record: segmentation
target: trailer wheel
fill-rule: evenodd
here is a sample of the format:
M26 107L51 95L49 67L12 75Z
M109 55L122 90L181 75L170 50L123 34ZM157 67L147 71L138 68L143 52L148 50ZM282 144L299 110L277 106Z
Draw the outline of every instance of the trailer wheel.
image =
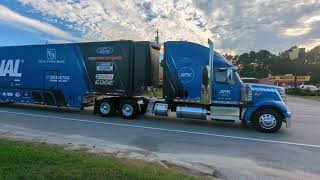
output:
M276 111L270 108L266 108L266 109L259 110L254 114L253 119L253 124L256 130L267 133L273 133L277 131L281 128L282 124L282 116Z
M132 100L127 100L122 102L121 103L121 113L123 118L126 119L134 119L136 115L138 110L138 106L136 101Z
M99 103L98 107L98 111L99 113L102 117L109 117L113 116L115 112L115 108L114 103L110 100L103 100Z

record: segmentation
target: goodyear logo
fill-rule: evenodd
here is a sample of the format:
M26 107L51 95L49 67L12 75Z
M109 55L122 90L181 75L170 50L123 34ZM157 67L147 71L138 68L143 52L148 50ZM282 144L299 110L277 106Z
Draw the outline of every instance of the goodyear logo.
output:
M104 55L108 55L113 53L114 51L114 49L110 47L101 47L97 49L96 52L97 54Z
M4 77L8 75L10 77L21 77L22 75L23 74L18 72L19 70L20 62L22 62L18 59L16 60L1 60L0 63L0 77Z

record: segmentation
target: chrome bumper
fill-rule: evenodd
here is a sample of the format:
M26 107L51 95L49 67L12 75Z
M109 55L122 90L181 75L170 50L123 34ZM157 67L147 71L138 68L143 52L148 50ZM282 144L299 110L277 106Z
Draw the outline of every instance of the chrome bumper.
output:
M286 127L289 128L291 128L292 124L291 113L292 112L289 111L285 112L284 116L285 116Z

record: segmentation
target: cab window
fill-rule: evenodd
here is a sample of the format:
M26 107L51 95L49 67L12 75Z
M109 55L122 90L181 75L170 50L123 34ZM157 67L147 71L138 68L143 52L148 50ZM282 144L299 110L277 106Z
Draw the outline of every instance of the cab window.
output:
M234 76L234 71L232 69L226 68L220 68L222 69L217 69L215 72L215 81L218 83L233 84L235 83Z

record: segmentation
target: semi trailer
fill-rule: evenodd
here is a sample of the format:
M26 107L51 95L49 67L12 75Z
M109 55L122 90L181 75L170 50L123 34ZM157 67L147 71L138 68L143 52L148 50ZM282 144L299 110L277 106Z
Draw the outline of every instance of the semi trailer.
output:
M119 41L97 42L37 45L8 47L0 47L0 102L6 103L11 102L48 105L62 107L84 108L90 106L94 106L94 113L99 114L104 117L112 117L118 112L126 119L132 119L141 114L160 116L168 116L169 112L174 112L178 118L187 118L233 122L240 121L245 124L250 123L259 131L269 133L278 131L284 122L287 127L291 126L291 114L288 108L284 89L280 87L243 83L240 78L235 67L226 59L213 49L213 42L209 40L209 47L187 41L169 41L164 43L163 59L160 63L160 54L161 46L151 42L123 40ZM163 81L160 85L159 76L159 68L161 64L163 71ZM155 91L162 92L162 97L157 97Z

